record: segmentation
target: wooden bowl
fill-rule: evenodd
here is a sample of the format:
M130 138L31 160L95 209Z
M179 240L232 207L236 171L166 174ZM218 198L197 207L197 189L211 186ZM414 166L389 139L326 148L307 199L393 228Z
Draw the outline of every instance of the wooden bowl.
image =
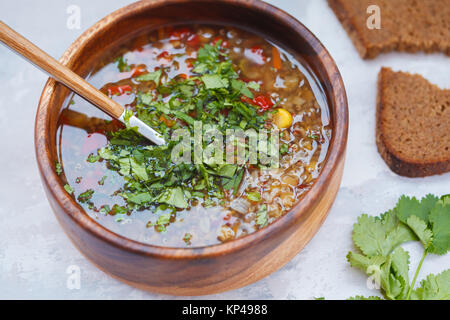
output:
M90 71L99 55L116 43L141 31L163 24L198 22L236 25L262 35L302 58L321 84L327 97L333 128L333 133L327 157L321 173L315 183L291 211L266 228L227 243L197 248L175 248L154 246L131 240L107 230L86 214L83 210L64 190L62 180L55 174L55 162L57 158L56 135L59 113L70 91L52 79L48 80L43 91L38 108L35 127L35 143L37 160L44 187L51 206L62 227L79 250L98 267L113 276L134 286L156 292L179 295L201 295L226 291L250 284L270 274L284 265L304 247L322 224L334 200L340 184L344 165L348 125L348 114L346 94L341 76L333 60L325 48L306 27L286 13L264 2L253 0L159 0L138 2L118 10L101 20L80 36L64 54L60 61L83 77Z

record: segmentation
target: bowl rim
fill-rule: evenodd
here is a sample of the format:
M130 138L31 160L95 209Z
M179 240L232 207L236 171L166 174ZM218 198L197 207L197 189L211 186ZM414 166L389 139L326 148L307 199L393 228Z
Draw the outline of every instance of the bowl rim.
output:
M345 156L348 128L348 111L347 98L343 80L335 63L328 51L309 29L296 19L284 11L260 0L191 0L188 2L222 2L226 4L241 6L256 12L274 16L283 21L308 41L311 46L320 49L321 54L317 58L327 63L326 75L332 82L332 93L331 97L336 103L332 113L333 133L323 167L317 179L312 186L290 211L266 227L244 236L228 242L198 247L187 248L167 247L148 244L122 236L102 226L87 214L64 189L60 178L54 170L54 164L50 156L50 139L39 139L39 132L43 131L48 136L50 111L49 103L54 95L56 86L61 85L50 77L46 83L42 92L37 111L34 131L36 157L43 184L47 185L49 202L51 196L71 219L87 232L115 247L137 254L168 259L192 259L218 256L241 250L258 243L275 233L283 232L292 222L301 218L303 214L315 205L317 197L323 195L333 174L336 169L340 159ZM132 3L109 14L82 33L64 53L59 62L68 65L86 45L107 28L106 21L123 19L141 10L148 10L161 6L185 3L187 0L153 0Z

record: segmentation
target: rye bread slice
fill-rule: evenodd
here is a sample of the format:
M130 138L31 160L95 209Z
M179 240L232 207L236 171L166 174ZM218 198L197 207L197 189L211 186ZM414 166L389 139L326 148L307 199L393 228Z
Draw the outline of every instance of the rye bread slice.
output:
M421 76L402 72L395 72L388 68L382 68L379 74L378 83L377 109L376 118L376 143L380 154L392 171L402 176L415 177L420 177L444 173L450 171L450 90L442 90Z
M328 0L329 5L336 15L354 43L362 58L371 59L384 52L397 51L416 52L420 51L427 52L442 52L450 56L450 0ZM367 20L370 15L366 10L371 4L380 6L381 28L372 30L367 27Z

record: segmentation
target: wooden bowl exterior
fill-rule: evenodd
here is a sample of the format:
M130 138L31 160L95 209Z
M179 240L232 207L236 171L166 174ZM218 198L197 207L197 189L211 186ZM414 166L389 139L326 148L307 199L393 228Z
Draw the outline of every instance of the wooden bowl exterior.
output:
M268 275L281 267L296 255L310 240L324 221L338 191L343 171L348 127L347 101L342 79L334 62L324 47L301 23L282 11L268 4L255 0L159 0L138 2L114 12L100 21L83 34L65 53L60 61L78 74L85 76L101 53L126 37L154 26L177 23L204 22L236 25L263 35L302 58L318 78L326 93L333 125L333 135L325 164L319 177L311 189L290 212L264 229L228 243L199 248L168 248L149 245L128 239L107 230L87 215L77 203L65 192L61 180L55 173L54 166L57 158L56 147L56 136L58 117L64 101L69 93L67 89L50 78L43 91L36 118L35 139L37 161L45 190L53 211L65 231L76 246L85 256L101 269L111 275L134 286L160 293L180 295L203 295L235 289L252 283Z

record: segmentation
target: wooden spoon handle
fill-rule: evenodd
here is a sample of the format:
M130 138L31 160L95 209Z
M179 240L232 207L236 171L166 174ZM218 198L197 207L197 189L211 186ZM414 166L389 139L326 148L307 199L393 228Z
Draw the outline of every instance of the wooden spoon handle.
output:
M0 41L20 55L24 57L60 82L99 108L113 117L118 119L124 113L124 108L88 83L82 78L68 68L61 64L25 38L0 21Z

